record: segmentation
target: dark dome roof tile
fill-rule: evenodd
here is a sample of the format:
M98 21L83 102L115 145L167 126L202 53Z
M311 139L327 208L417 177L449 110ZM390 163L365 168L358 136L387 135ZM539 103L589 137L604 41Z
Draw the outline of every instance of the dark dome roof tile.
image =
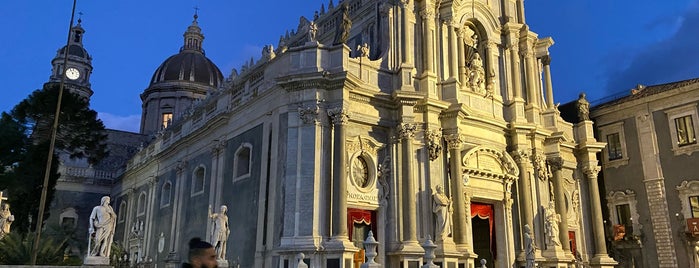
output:
M191 81L208 85L213 87L217 87L222 83L223 75L217 66L201 52L188 50L184 50L179 53L172 56L165 60L156 70L152 77L150 85L153 85L161 82L174 81Z

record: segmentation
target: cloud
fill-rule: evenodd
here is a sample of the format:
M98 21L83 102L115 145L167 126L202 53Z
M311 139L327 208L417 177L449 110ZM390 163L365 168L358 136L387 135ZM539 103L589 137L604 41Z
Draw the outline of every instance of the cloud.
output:
M122 116L110 114L111 113L98 112L98 118L102 120L106 128L111 129L133 132L139 132L140 126L140 115L132 115Z
M699 37L696 33L696 25L699 25L699 6L693 4L682 17L677 20L680 24L674 34L665 39L643 48L631 55L626 65L623 61L616 61L617 66L611 59L606 62L610 65L611 71L607 79L606 92L611 93L631 89L637 84L652 85L684 80L699 77ZM619 57L609 56L613 59Z

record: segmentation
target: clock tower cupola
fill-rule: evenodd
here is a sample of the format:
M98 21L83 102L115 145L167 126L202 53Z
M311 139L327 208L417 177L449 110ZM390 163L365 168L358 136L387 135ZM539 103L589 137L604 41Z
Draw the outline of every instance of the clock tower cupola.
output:
M52 72L48 83L60 83L61 77L65 71L65 88L89 100L90 96L94 93L91 89L90 78L92 71L91 57L83 45L83 38L85 31L81 25L81 19L79 19L77 24L71 28L69 44L59 49L55 57L51 62L52 66ZM65 53L68 52L68 60L64 67Z

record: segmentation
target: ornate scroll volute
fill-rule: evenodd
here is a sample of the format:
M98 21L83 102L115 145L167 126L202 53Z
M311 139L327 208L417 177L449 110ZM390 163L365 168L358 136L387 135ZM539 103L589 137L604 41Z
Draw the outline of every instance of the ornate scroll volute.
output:
M331 120L334 126L335 125L347 125L349 121L349 112L341 107L338 107L328 110L327 113Z
M440 127L437 131L429 129L425 130L424 135L425 140L428 151L428 155L430 160L432 161L436 160L439 156L442 149L442 130Z

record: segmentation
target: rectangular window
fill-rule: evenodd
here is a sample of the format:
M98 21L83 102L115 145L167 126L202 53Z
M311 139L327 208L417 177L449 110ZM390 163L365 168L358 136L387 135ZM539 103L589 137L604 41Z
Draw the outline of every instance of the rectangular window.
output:
M692 115L688 115L680 117L674 119L677 136L677 142L678 146L682 146L696 143L696 140L693 126Z
M618 220L619 224L625 226L626 235L627 234L631 234L632 232L633 225L631 216L630 205L628 204L622 204L616 206Z
M169 127L169 126L172 122L172 117L173 117L172 113L163 113L162 120L162 129L165 129Z
M608 151L608 156L609 160L613 160L620 159L623 157L622 150L622 146L620 140L620 136L618 132L607 135Z
M691 217L694 218L699 218L699 196L691 196L689 197L691 212Z

